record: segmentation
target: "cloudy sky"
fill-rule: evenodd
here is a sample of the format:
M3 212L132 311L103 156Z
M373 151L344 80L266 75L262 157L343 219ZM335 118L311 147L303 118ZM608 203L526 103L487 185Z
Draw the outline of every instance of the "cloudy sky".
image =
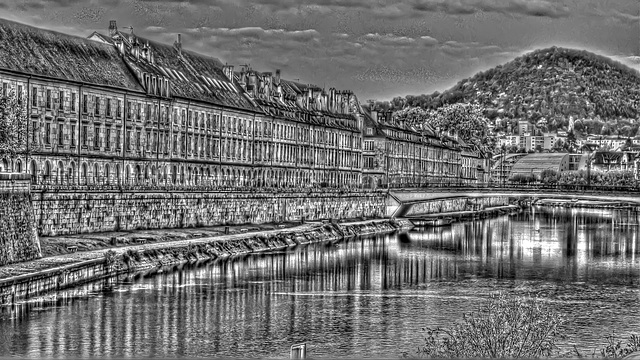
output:
M535 49L555 45L589 50L612 57L640 70L640 6L637 0L292 0L0 0L0 17L85 37L95 30L106 33L109 20L115 19L120 29L132 26L135 34L171 44L180 32L185 48L220 58L224 62L235 65L248 64L260 71L282 70L283 77L322 86L353 90L362 101L369 99L388 99L399 95L429 93L446 89L462 79Z

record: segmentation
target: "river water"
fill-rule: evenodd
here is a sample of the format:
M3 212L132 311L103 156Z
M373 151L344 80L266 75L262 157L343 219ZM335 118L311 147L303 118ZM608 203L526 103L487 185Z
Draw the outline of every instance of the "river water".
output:
M0 313L0 355L59 357L111 356L116 357L200 356L287 357L292 344L306 342L311 357L399 357L404 351L413 352L421 344L423 327L446 326L460 319L464 313L476 310L493 294L500 292L521 296L538 296L546 305L566 316L564 347L575 346L585 352L604 345L606 334L626 335L640 331L640 249L638 213L626 211L534 207L520 214L454 224L450 226L352 240L334 245L318 244L287 251L241 257L187 266L160 274L100 282L63 294L57 302L48 306L37 303L2 309Z

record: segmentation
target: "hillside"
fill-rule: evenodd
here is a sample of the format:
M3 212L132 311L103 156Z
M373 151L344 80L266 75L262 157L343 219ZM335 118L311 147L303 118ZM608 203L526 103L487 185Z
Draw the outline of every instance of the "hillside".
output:
M575 129L578 133L637 135L640 118L640 72L608 58L585 51L553 47L535 51L519 57L508 63L480 73L461 81L452 88L442 93L396 98L392 101L393 107L418 106L425 108L439 108L442 104L464 102L477 103L483 107L487 116L496 123L496 131L507 131L515 125L510 119L525 119L536 125L539 132L569 129L570 119L574 119Z

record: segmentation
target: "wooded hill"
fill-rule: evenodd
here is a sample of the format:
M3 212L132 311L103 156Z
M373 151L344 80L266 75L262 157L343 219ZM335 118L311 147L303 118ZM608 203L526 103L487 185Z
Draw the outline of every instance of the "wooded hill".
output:
M595 134L633 136L637 134L640 118L640 72L606 57L582 50L552 47L534 51L506 63L463 80L447 91L428 95L397 97L388 104L394 109L417 106L434 109L450 103L476 103L483 107L486 115L493 122L498 119L496 131L507 130L517 120L529 120L540 131L566 130L573 118L576 131Z

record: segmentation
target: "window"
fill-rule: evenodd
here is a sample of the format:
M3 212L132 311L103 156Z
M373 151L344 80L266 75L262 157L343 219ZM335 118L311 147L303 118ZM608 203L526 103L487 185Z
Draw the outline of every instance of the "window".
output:
M64 143L64 123L59 123L58 126L58 145L62 146Z
M84 114L88 113L88 97L87 95L83 95L83 103L82 110Z
M52 107L52 101L51 103L52 97L51 90L47 89L46 92L46 109L51 109Z
M145 117L147 121L150 121L152 116L151 115L151 105L147 104L146 106Z
M32 123L32 143L35 145L37 142L37 138L38 132L37 123L38 122L34 121Z
M151 142L150 133L148 132L147 131L146 136L145 147L148 152L150 149Z
M111 148L110 137L111 139L111 130L110 128L106 128L105 135L105 139L106 143L105 147L110 150Z
M21 104L22 104L23 90L23 89L22 85L18 85L18 103Z
M95 125L94 128L94 147L95 149L99 149L100 147L100 129L99 125Z
M71 96L71 111L75 112L76 110L76 93L72 93Z
M177 135L174 135L173 142L173 153L175 154L177 151L178 146L178 142Z
M75 137L75 125L71 125L70 130L70 132L71 146L74 147L76 146Z
M95 109L94 111L95 115L100 115L100 98L96 96L95 99Z
M181 115L181 123L183 127L185 125L186 117L186 111L183 109L182 108Z
M88 142L87 133L87 127L88 126L84 125L82 127L82 144L83 146L87 146Z
M7 96L8 85L7 83L3 83L3 91L2 89L3 96Z
M142 104L141 103L137 103L137 118L135 119L140 120L141 120L141 114Z
M59 91L59 98L58 96L59 104L59 109L60 111L64 111L64 91Z
M107 99L106 102L106 108L105 112L107 117L111 117L112 116L111 107L111 99Z
M116 116L118 119L122 117L122 111L121 109L122 105L122 101L118 99L117 101Z
M126 142L125 146L128 152L129 151L131 150L131 140L130 142L131 136L131 131L127 130L126 133L125 144Z
M37 107L38 105L38 89L37 87L33 87L32 92L32 106Z
M51 125L50 123L46 123L45 126L45 144L49 145L50 144L51 130Z
M136 132L136 150L140 150L141 148L141 134L140 132Z
M116 145L116 149L121 149L121 131L122 130L118 129L116 131L116 137L115 141Z
M191 127L192 125L192 120L193 112L190 110L188 114L188 126Z

